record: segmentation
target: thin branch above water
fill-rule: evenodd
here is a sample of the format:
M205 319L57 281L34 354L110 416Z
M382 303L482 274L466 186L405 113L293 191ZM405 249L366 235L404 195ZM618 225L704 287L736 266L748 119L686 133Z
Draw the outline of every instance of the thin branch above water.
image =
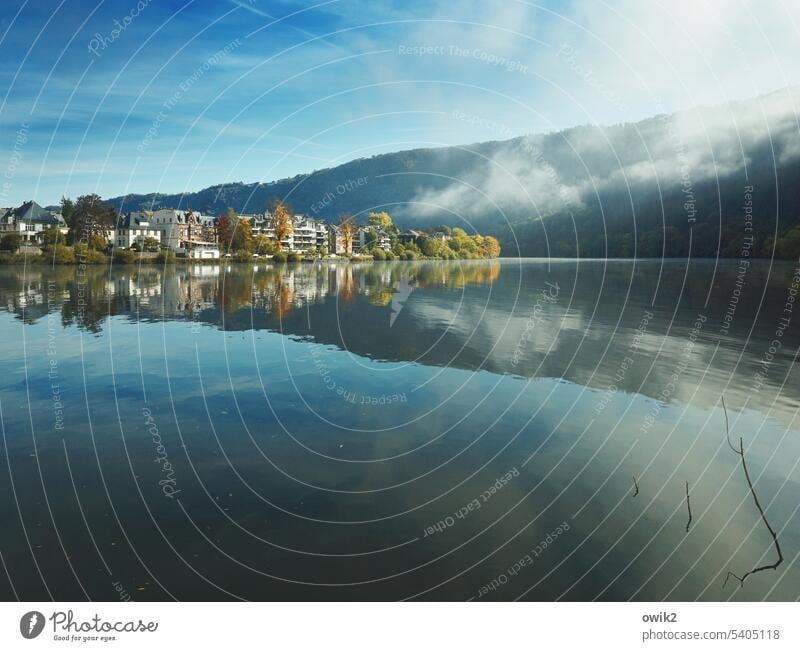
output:
M693 519L690 502L689 485L688 481L686 481L685 486L686 502L688 513L688 520L686 526L686 532L688 533Z
M777 569L784 560L777 535L767 518L753 485L746 462L742 437L740 437L740 442L738 451L731 443L728 421L727 411L725 406L723 397L722 404L725 415L726 427L726 435L728 443L732 450L740 456L743 470L749 489L761 519L771 536L777 557L775 562L758 566L746 572L740 576L730 571L729 570L723 583L723 589L727 584L728 580L732 577L739 581L740 587L742 587L746 579L750 576L759 572L771 569Z

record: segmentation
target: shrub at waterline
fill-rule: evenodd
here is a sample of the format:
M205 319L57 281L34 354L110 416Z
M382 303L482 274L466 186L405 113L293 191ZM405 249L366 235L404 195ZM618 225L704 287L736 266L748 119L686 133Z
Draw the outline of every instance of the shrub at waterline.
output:
M0 241L0 248L1 250L13 253L17 252L21 246L22 242L21 236L17 233L9 233L4 235Z
M174 252L168 249L161 249L155 258L156 262L164 264L174 264L176 261L176 256Z
M45 262L59 265L74 264L76 259L73 248L65 245L58 244L51 247L44 247L42 256Z
M233 255L233 260L236 262L252 262L253 258L253 254L246 250L238 250Z
M115 263L120 264L130 264L135 263L137 257L134 251L126 249L115 248L113 254L113 258Z
M74 245L73 249L75 258L78 263L87 264L105 264L108 262L108 258L100 251L94 249L82 243L79 243Z

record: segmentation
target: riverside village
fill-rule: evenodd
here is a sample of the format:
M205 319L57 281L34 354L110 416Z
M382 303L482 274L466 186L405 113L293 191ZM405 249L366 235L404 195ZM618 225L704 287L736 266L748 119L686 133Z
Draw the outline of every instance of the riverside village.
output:
M42 262L65 264L77 262L102 263L113 257L115 262L153 261L172 262L181 259L199 261L229 258L240 263L263 257L278 262L310 260L326 257L381 260L411 260L421 258L450 259L482 259L499 257L501 247L495 238L478 234L469 235L462 229L444 225L423 230L399 229L387 212L370 212L361 224L352 216L343 214L333 223L295 213L282 201L274 200L262 214L238 214L232 209L215 216L190 209L160 208L149 210L137 210L122 214L95 195L85 195L73 201L64 198L59 206L43 207L32 200L13 208L0 208L0 263L36 262L36 256L42 256Z

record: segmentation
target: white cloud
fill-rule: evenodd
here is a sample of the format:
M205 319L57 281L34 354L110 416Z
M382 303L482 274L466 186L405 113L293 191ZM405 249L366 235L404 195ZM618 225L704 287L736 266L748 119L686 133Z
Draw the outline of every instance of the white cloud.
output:
M624 127L584 127L549 136L535 136L505 143L488 161L476 155L474 165L463 177L441 190L426 190L417 194L415 214L423 216L449 211L468 219L494 213L498 210L526 210L532 215L545 215L577 207L589 193L653 181L657 177L662 186L676 185L686 173L692 182L730 175L750 163L749 152L772 143L776 163L784 163L800 155L800 142L797 110L800 105L800 92L795 88L751 100L707 109L687 111Z

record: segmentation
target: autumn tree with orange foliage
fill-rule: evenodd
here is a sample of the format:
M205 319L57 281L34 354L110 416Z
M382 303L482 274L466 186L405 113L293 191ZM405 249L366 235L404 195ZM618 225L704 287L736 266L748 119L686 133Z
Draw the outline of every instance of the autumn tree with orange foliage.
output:
M341 214L338 221L339 237L345 252L348 253L352 252L353 243L356 231L356 227L354 219L348 214Z
M270 204L269 211L272 217L276 241L279 250L282 248L282 242L290 236L293 230L291 211L290 207L280 199L276 199Z

